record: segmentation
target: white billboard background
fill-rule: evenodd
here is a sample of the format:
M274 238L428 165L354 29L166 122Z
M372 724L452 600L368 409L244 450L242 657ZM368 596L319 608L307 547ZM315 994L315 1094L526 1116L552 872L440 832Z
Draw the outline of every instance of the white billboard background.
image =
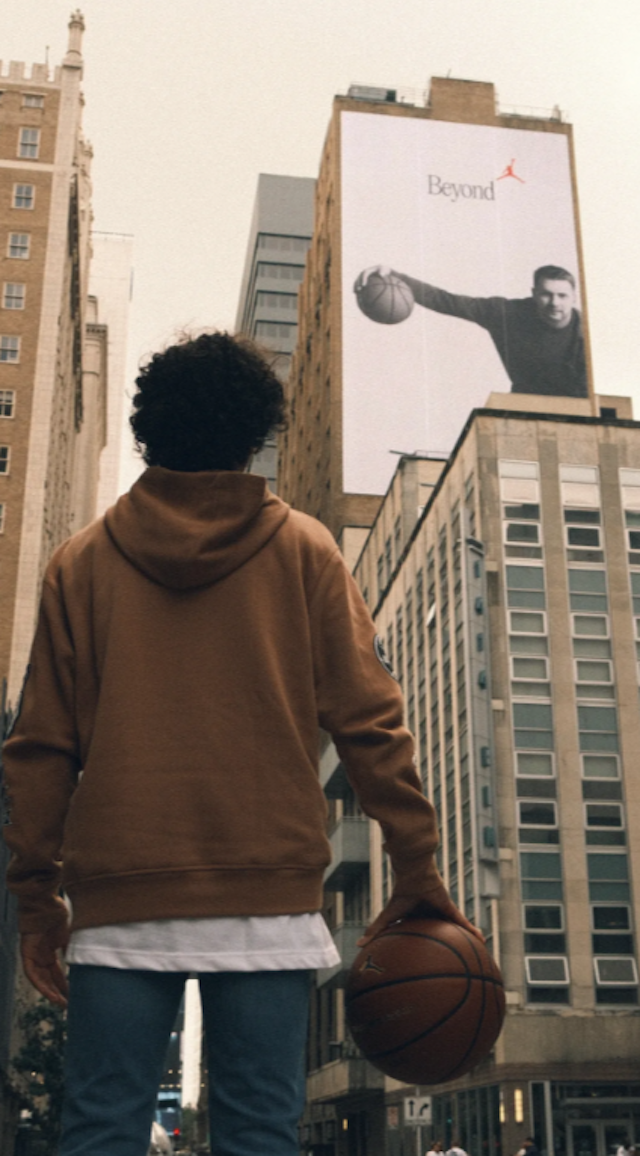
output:
M343 426L343 491L381 494L386 490L398 459L391 451L450 453L472 408L483 405L491 391L510 392L510 382L488 332L475 324L416 306L408 319L393 326L373 322L359 310L352 285L364 268L381 264L450 292L479 297L526 298L531 292L533 271L542 265L555 264L570 270L580 283L567 137L559 134L343 111L341 119ZM430 175L450 184L493 187L495 200L428 193ZM513 161L514 176L497 179Z

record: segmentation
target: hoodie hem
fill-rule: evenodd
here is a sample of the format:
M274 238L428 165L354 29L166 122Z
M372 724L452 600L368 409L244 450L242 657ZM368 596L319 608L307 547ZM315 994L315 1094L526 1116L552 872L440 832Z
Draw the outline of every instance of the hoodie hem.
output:
M66 889L73 908L72 930L107 924L161 919L301 914L320 910L323 902L323 870L277 869L221 869L131 874L124 876L106 876L68 885Z

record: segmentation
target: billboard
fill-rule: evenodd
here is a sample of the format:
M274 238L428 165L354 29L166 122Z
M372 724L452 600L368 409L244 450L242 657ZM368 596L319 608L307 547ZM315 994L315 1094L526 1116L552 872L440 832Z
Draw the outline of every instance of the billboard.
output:
M564 134L355 112L341 112L341 208L343 411L343 490L348 493L384 493L401 452L450 453L472 408L483 405L491 391L588 397L579 295L580 282L568 139Z

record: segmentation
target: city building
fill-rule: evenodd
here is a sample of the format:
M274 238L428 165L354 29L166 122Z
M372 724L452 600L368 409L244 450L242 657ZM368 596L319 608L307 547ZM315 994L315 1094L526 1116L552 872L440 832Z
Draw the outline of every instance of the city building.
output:
M313 232L315 180L310 178L260 174L250 229L235 328L278 354L275 367L283 382L287 379L292 354L296 345L298 328L298 290L304 274L306 257ZM254 458L251 471L266 476L273 491L277 491L277 450L274 438Z
M107 411L106 416L106 439L100 455L98 487L93 517L100 516L113 504L120 493L120 462L123 439L129 408L126 391L126 370L127 336L130 305L133 287L133 239L131 235L93 230L91 237L91 255L89 289L92 296L96 299L100 323L106 327L107 339L106 386Z
M531 1134L544 1156L607 1156L628 1138L640 1142L638 955L640 848L636 833L640 796L635 766L640 745L639 677L640 639L640 430L628 399L596 395L591 377L571 133L557 109L546 119L498 112L492 85L434 79L425 106L412 105L393 90L355 87L335 104L317 187L315 232L300 293L300 331L289 380L292 422L280 442L279 485L284 499L325 521L335 534L374 617L387 657L401 680L424 789L437 808L441 832L439 865L455 902L482 928L503 973L508 1001L505 1027L490 1056L467 1076L437 1087L403 1085L382 1075L359 1055L344 1023L344 985L358 936L391 894L392 877L379 830L363 816L332 743L324 736L320 772L328 806L333 861L327 872L325 914L344 962L318 974L310 1027L307 1100L300 1145L314 1156L403 1156L457 1138L466 1152L511 1156ZM371 142L384 139L390 150L375 155L382 184L394 166L394 137L399 124L402 149L418 172L422 197L458 213L433 275L439 287L415 281L429 272L395 257L397 219L383 245L372 231L352 245L350 205L372 220ZM533 154L563 190L565 234L547 232L541 216L513 266L483 270L459 251L449 268L448 251L462 239L473 254L474 229L496 230L493 210L518 218L522 185L538 180ZM537 315L536 343L543 348L551 328L586 336L568 379L561 380L552 361L526 379L515 367L514 341L502 344L476 303L499 291L504 318L519 309ZM538 268L572 301L570 317L543 319L536 294L516 288ZM374 308L363 290L372 266L376 295L398 269L409 269L414 307L405 314L391 294ZM427 354L408 369L404 347L414 340ZM435 152L427 157L420 134L426 122ZM436 264L438 235L424 230ZM470 388L456 378L459 351ZM416 250L426 262L423 234L416 233ZM484 151L484 129L496 129ZM376 385L375 358L384 368Z
M10 63L7 69L0 68L0 263L2 268L0 310L0 682L2 686L2 732L15 711L31 645L44 569L53 550L68 536L95 516L100 454L106 439L106 327L100 320L97 302L89 296L91 205L91 150L82 133L82 15L77 11L70 18L67 52L61 65L52 70L45 64ZM0 1149L11 1155L19 1102L7 1067L15 1041L16 926L14 906L5 889L6 850L0 850Z

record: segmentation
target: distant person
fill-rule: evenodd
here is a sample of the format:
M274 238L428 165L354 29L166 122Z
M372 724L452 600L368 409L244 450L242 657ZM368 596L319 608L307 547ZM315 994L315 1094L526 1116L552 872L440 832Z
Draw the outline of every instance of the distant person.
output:
M584 343L580 312L575 308L576 286L574 275L559 266L547 265L535 270L531 297L513 300L501 297L476 298L451 293L384 266L375 266L364 270L355 281L354 289L357 294L372 274L383 277L393 273L409 286L417 304L436 312L472 322L485 329L491 337L511 382L512 392L584 398L588 397Z
M637 1150L628 1135L617 1149L616 1156L633 1156Z
M17 719L4 751L5 782L11 807L9 885L18 898L24 973L41 994L61 1007L69 1000L61 1156L145 1156L168 1043L190 971L199 976L208 1053L211 1138L215 1156L297 1156L311 971L340 961L321 913L324 874L331 857L318 764L319 726L331 734L364 811L381 823L394 874L393 894L363 936L364 943L404 914L424 912L475 930L449 897L436 866L437 827L434 809L422 793L400 688L382 659L374 622L328 529L269 492L264 478L246 472L249 460L284 421L283 385L258 350L247 340L213 332L156 353L137 378L131 426L149 468L107 514L60 546L47 567L31 662ZM59 953L67 947L69 982ZM62 887L71 901L72 917L59 893Z
M516 1154L516 1156L540 1156L539 1150L533 1137L526 1137L521 1147Z
M437 1139L433 1144L432 1148L426 1153L426 1156L443 1156L444 1150L443 1142Z
M468 1156L464 1149L460 1145L459 1141L456 1137L453 1142L451 1148L447 1151L446 1156Z

